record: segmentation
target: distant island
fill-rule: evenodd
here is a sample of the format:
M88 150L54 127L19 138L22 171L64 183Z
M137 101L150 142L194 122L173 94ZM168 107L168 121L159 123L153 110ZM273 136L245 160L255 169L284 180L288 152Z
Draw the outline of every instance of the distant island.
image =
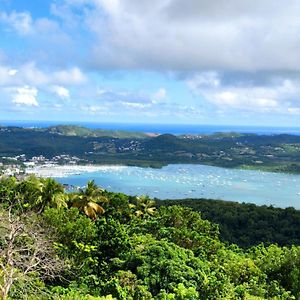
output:
M84 165L89 164L108 165L112 164L159 168L165 165L178 163L191 164L202 164L230 168L256 169L273 172L300 173L300 136L287 134L271 135L261 135L246 133L237 133L233 132L225 133L185 135L160 134L97 129L93 130L81 126L69 125L59 125L45 128L27 128L8 126L0 126L0 167L3 172L18 173L27 166L31 166L48 163L53 164L69 164Z

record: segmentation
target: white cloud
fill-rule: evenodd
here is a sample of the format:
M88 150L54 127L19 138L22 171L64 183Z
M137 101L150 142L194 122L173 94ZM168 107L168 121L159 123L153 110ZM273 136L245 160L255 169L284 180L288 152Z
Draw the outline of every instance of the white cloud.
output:
M300 115L300 108L298 107L290 107L287 109L289 114L294 115Z
M63 49L61 55L51 56L52 60L57 60L66 53L71 57L76 52L75 58L87 60L91 68L137 68L162 70L242 70L246 71L261 70L279 71L284 70L295 70L300 71L300 41L297 36L300 29L300 20L298 14L300 4L298 0L281 1L263 0L221 0L217 1L199 0L190 0L185 3L179 0L62 0L51 3L51 15L46 18L34 19L29 12L22 12L0 13L0 19L19 32L27 33L34 33L36 43L41 53L48 59L48 52L53 54L54 49ZM47 39L48 43L37 43L42 38ZM56 47L51 47L53 40L56 40Z
M16 77L17 78L14 78L12 82L17 83L18 81L22 84L37 85L41 85L48 84L51 79L50 80L51 75L46 73L41 70L36 66L35 62L29 62L19 67L19 71Z
M52 91L60 98L64 100L68 100L70 98L70 94L69 90L62 86L61 86L56 85L52 86Z
M30 38L35 37L37 40L45 38L49 41L48 47L51 41L52 42L56 40L63 41L68 39L66 34L62 29L59 24L59 23L52 19L48 18L40 18L34 19L29 11L25 11L19 12L13 11L9 13L0 11L0 24L2 23L6 25L8 30L14 30L18 34L25 38L29 36Z
M59 82L63 84L70 85L75 85L85 83L87 79L85 76L78 67L75 67L68 70L62 70L53 74L53 80Z
M300 81L298 80L282 79L276 78L268 85L254 86L250 84L237 85L231 84L224 84L220 78L216 75L215 82L218 84L207 84L207 81L209 81L210 75L208 75L208 80L205 80L206 73L202 73L186 80L188 86L194 94L198 95L207 102L222 110L232 110L243 111L280 113L287 114L295 114L300 108L300 101L298 96L300 93Z
M231 90L226 90L219 93L213 94L210 96L210 100L215 104L222 107L236 108L244 110L258 110L256 111L263 110L268 111L278 107L278 102L274 99L262 98L261 93L255 90L241 89L233 89Z
M7 24L9 26L15 30L20 34L22 35L26 35L32 33L33 31L32 25L33 21L31 15L27 12L16 12L14 11L9 14L8 14L4 12L0 12L0 21Z
M154 93L152 99L153 97L153 103L155 103L163 101L167 99L167 93L166 89L162 88L161 88Z
M138 68L184 70L242 70L246 71L259 70L300 70L300 41L297 36L300 29L300 20L298 15L300 4L299 0L290 0L286 2L275 2L271 0L222 0L218 1L198 0L190 0L184 3L179 0L155 0L151 1L135 0L66 0L65 5L76 6L76 13L81 5L84 18L84 24L88 25L90 30L96 34L99 42L93 45L94 51L90 63L93 67Z
M33 87L44 95L37 102L37 95L31 94L35 101L27 95L21 99L17 96L14 103L21 105L43 106L50 99L49 94L54 94L61 99L68 100L72 91L72 107L84 103L90 113L107 113L111 111L134 114L138 109L142 116L147 112L153 114L165 113L169 115L176 112L186 116L200 113L204 108L208 113L214 110L225 112L272 112L297 115L300 108L300 38L299 0L277 1L271 0L221 0L217 1L203 0L189 0L184 3L180 0L61 0L52 2L50 14L45 14L45 18L36 18L28 12L0 12L0 25L16 45L24 41L24 56L19 54L20 46L10 54L6 45L3 45L9 57L3 56L0 48L0 88L14 90L14 97L24 93L15 90ZM168 91L164 87L152 92L133 90L120 91L116 88L118 79L114 78L113 89L111 89L112 80L106 78L106 74L111 75L114 68L128 72L132 69L143 70L141 74L161 85L166 83L158 77L145 75L144 70L150 69L165 74L175 74L176 80L181 76L186 78L186 84L193 93L193 97L184 98L186 91L178 87L179 94L175 95L177 88L166 84ZM84 74L82 70L87 68L104 73ZM32 61L19 63L23 58L31 56ZM96 91L98 85L103 85L104 89ZM68 101L62 102L58 105L66 105ZM236 77L229 78L234 72ZM119 86L125 86L126 80Z
M8 72L8 75L11 76L15 76L17 74L18 70L14 69L10 69Z
M44 71L37 67L34 62L29 62L19 66L18 69L5 65L0 65L0 86L5 86L12 85L10 86L23 85L44 86L52 84L53 85L79 85L85 83L87 80L87 78L78 67L74 67L69 69L63 69L56 71Z
M39 106L37 99L38 90L36 88L27 86L23 86L25 87L19 87L14 90L14 94L13 97L12 102L17 105L32 106Z
M131 102L127 102L121 101L120 104L125 107L131 109L143 109L148 108L152 105L149 103L143 103Z

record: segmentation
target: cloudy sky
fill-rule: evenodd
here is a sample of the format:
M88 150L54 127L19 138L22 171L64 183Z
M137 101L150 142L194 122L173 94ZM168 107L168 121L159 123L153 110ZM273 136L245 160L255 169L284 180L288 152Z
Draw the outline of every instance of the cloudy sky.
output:
M300 0L277 1L271 0L120 0L48 0L38 1L0 0L0 120L38 120L118 122L216 124L295 126L300 126Z

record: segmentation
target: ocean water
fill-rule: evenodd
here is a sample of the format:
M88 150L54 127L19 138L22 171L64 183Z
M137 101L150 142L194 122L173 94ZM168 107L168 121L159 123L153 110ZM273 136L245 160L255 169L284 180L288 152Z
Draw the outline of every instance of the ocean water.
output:
M171 124L150 124L128 123L103 123L59 121L0 121L0 125L9 126L32 127L36 127L40 128L52 126L60 124L71 125L69 124L83 126L92 129L124 130L129 131L147 132L163 134L164 133L168 133L176 135L183 134L211 134L217 132L238 132L245 133L268 134L280 134L284 133L300 135L300 127L274 127L252 126L207 125L203 125Z
M259 205L273 205L277 207L294 207L300 210L300 175L295 175L279 173L271 173L259 171L231 169L200 165L193 165L179 164L177 165L169 165L160 169L143 168L122 166L118 167L104 167L96 172L83 173L75 175L70 175L66 177L55 177L60 183L65 183L83 187L90 180L94 180L100 186L110 191L116 192L120 192L132 195L148 195L153 198L166 199L201 198L219 199L233 201L251 203Z

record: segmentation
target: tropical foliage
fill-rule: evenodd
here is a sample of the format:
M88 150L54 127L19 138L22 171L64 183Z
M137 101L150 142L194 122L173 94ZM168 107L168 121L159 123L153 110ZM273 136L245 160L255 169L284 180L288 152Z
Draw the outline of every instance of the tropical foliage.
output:
M109 200L103 194L103 190L96 186L94 182L95 181L89 181L86 188L81 190L79 193L74 193L69 195L70 202L72 207L76 207L83 212L89 217L94 220L97 218L97 215L102 214L106 211L104 209L99 203L103 202L107 202Z
M219 225L220 233L220 237L222 241L237 244L242 247L246 248L263 243L266 245L274 244L275 243L279 245L284 246L296 244L300 245L300 211L290 207L283 209L265 205L261 206L257 206L249 203L239 203L219 200L197 199L186 199L182 200L168 200L156 201L157 206L181 205L192 208L193 210L201 212L201 216Z
M274 299L300 299L300 244L281 247L275 244L265 246L261 244L244 249L234 244L225 243L220 239L219 226L202 218L200 213L182 205L162 206L156 207L152 199L145 197L133 197L118 193L111 193L97 187L94 182L89 182L85 188L75 193L65 193L61 185L50 179L29 178L20 182L14 178L4 178L0 180L0 216L4 216L0 221L0 288L8 293L2 293L2 299L71 299L110 300L114 299L139 300L155 299L159 300L188 299L245 299L251 300ZM18 228L12 243L10 236L11 228ZM7 289L8 276L13 269L11 284ZM24 267L31 265L30 272ZM46 260L51 265L43 265ZM19 255L10 255L11 251Z

